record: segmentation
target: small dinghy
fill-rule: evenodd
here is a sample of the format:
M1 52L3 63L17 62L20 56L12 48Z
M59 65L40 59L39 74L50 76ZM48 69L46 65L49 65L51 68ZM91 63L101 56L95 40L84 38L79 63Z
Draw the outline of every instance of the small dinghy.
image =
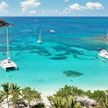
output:
M51 28L50 33L55 33L56 31L52 29Z

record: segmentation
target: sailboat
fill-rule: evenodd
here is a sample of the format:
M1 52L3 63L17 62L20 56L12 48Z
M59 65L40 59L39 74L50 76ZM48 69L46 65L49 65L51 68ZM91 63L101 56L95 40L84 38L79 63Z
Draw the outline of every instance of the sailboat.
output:
M7 45L6 43L7 49L7 53L6 51L7 57L7 58L3 60L0 61L0 64L1 68L5 70L6 71L12 69L17 69L17 65L12 61L10 55L9 42L9 38L8 27L6 30L6 31Z
M40 45L42 42L42 40L41 31L41 29L38 37L38 41L37 41Z

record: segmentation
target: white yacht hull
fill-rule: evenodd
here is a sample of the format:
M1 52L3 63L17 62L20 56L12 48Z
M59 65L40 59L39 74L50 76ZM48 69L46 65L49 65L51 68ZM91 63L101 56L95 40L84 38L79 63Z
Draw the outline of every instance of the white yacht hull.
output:
M4 59L6 60L1 60L0 63L0 67L6 71L12 69L17 69L17 65L12 61L8 59Z
M98 55L103 58L108 59L108 51L106 50L101 50L99 54Z
M40 40L36 41L40 44L42 43L42 40Z
M51 33L55 33L55 30L51 29L50 32Z

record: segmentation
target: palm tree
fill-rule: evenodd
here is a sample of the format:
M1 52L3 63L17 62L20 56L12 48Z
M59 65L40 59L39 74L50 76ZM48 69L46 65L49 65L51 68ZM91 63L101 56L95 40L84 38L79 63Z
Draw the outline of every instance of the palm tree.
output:
M49 101L50 101L51 107L49 108L81 108L80 104L75 102L73 97L71 96L67 97L69 98L64 98L59 96L55 96L53 97L48 97Z
M32 101L36 101L41 100L41 98L40 93L39 93L33 89L33 90L29 87L24 87L26 88L22 89L22 92L23 98L26 102L27 100L28 108L31 108L31 103Z
M8 100L10 92L10 88L9 83L3 83L5 84L1 84L1 85L3 89L5 97L6 95L7 103L7 107L9 108L9 98Z
M0 91L0 105L2 103L4 99L4 95L3 91Z
M108 91L105 91L105 99L100 101L100 103L99 101L96 107L97 108L108 108Z
M66 108L81 108L80 103L76 103L73 97L71 96L69 96L66 103Z
M49 102L50 100L51 107L49 108L66 108L65 105L66 105L66 101L65 98L63 98L59 96L55 96L53 97L48 97Z
M10 95L12 96L11 100L14 106L14 108L16 108L16 106L20 97L21 93L20 95L20 87L17 86L17 84L13 84L13 82L10 86Z

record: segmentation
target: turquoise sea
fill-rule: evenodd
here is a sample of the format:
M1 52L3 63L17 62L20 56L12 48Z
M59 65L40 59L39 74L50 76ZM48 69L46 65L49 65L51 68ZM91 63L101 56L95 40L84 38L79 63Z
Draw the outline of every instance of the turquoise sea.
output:
M13 24L15 26L9 29L9 36L10 42L11 56L12 60L17 63L19 69L17 70L6 72L0 68L0 83L7 82L14 82L21 86L30 86L38 90L44 94L50 94L67 84L68 85L73 85L79 87L83 89L108 89L108 60L98 57L98 53L100 48L108 49L108 42L104 38L108 30L108 17L2 17L7 21ZM0 61L6 57L6 41L5 28L1 29L0 27ZM37 40L41 28L43 44L37 44ZM53 33L48 32L53 29L57 32Z

